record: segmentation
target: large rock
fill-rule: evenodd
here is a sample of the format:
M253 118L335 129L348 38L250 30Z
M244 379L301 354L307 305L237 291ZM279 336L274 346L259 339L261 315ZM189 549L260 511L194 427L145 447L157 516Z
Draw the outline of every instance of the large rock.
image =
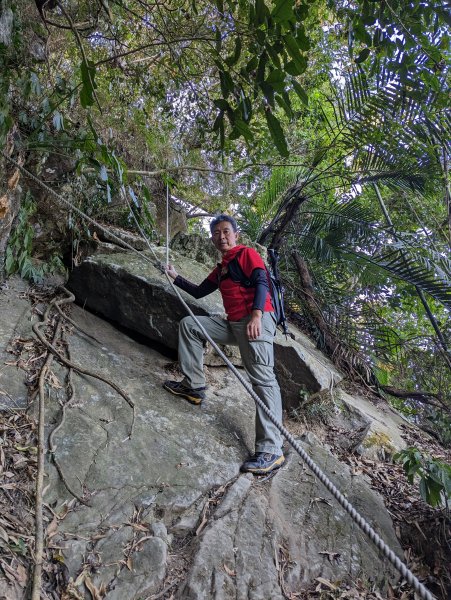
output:
M164 275L152 264L147 263L135 254L123 253L91 256L71 272L68 287L76 294L77 302L122 325L170 348L177 349L178 322L187 314ZM285 408L290 409L299 405L301 391L315 392L333 387L342 377L330 361L325 358L304 335L292 327L297 339L286 338L279 332L275 339L276 374L282 390ZM170 258L177 271L190 280L200 283L211 271L203 265L172 250ZM223 314L222 300L218 291L198 301L185 293L180 292L196 315ZM165 260L164 249L154 248L161 262ZM206 364L216 365L222 363L206 356ZM236 353L228 351L234 362L239 364Z
M364 455L371 459L388 460L397 452L407 445L401 434L402 428L407 426L407 421L384 400L380 398L377 402L357 393L351 395L343 390L337 389L335 396L338 409L334 417L334 425L339 427L341 431L337 436L337 442L346 450Z
M130 339L96 317L77 308L73 312L74 320L98 339L96 343L76 331L68 338L71 359L103 374L124 388L136 405L136 420L132 438L128 439L132 409L105 384L85 377L73 376L75 400L54 440L56 447L55 456L69 486L78 494L86 492L89 505L75 504L59 523L59 531L51 541L60 548L69 574L83 589L83 577L78 576L85 570L97 588L106 587L106 600L135 599L159 592L171 566L170 554L177 555L180 545L185 546L183 557L186 573L176 592L177 599L282 599L287 591L298 591L319 576L336 581L361 574L382 591L392 572L375 548L317 480L306 470L297 454L287 451L287 465L271 480L263 483L247 475L239 477L239 465L253 448L253 404L227 369L208 369L207 375L210 388L205 402L200 409L170 395L160 388L168 373L166 361L159 353ZM401 551L382 501L363 477L356 477L311 435L303 443L306 450L348 498L401 556ZM54 466L49 464L45 501L58 514L65 514L71 495L63 485ZM59 390L52 390L47 420L52 428L60 418ZM186 544L202 522L204 529Z

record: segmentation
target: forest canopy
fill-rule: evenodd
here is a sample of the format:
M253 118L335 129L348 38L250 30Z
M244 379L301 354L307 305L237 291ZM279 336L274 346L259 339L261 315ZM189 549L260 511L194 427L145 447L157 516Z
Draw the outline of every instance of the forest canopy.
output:
M202 218L220 211L233 212L248 240L277 249L291 317L357 382L387 396L400 409L427 428L443 442L450 443L451 340L449 311L451 306L451 231L449 75L450 5L442 1L299 0L81 1L50 0L33 2L2 0L0 19L0 144L4 150L54 187L70 194L73 203L98 220L133 228L129 205L154 241L159 242L155 213L164 201L168 185L173 205L186 212L189 229L203 233ZM39 197L30 189L24 198L5 257L5 272L37 277L43 262L60 265L65 251L56 244L40 257L35 236L44 215ZM81 239L90 235L85 224L68 213L61 225L74 249Z

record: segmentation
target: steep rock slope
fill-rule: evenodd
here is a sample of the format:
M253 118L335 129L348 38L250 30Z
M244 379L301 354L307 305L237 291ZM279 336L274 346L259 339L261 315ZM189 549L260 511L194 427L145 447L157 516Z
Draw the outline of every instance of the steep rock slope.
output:
M61 426L54 437L54 460L47 463L45 502L54 512L48 514L48 542L57 549L70 588L85 596L88 588L97 589L104 599L139 599L169 587L177 598L233 598L280 599L303 588L320 576L333 582L360 575L382 590L394 572L370 542L307 469L297 455L287 448L287 464L270 481L239 474L239 465L252 449L253 404L226 368L207 368L210 389L204 406L195 408L161 389L162 380L173 375L174 365L154 350L129 338L101 319L75 306L71 315L95 340L74 329L66 339L72 361L103 374L125 389L135 404L136 417L133 434L129 437L132 414L130 406L105 383L73 373L72 382L74 394ZM364 477L353 474L310 434L301 441L305 449L398 554L402 554L388 514L380 498ZM64 381L67 370L54 365L47 406L47 435L61 420L61 406L66 401ZM31 316L22 311L10 323L9 338L29 333ZM83 499L85 504L74 499L68 488ZM10 288L3 292L18 297L18 291ZM16 370L6 375L20 380Z

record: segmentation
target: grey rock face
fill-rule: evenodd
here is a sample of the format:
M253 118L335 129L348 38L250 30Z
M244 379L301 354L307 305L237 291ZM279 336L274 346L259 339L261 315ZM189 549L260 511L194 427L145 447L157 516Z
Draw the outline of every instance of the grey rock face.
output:
M71 489L84 496L87 504L75 502L52 463L47 463L45 503L61 516L52 543L60 549L69 577L78 582L77 593L86 596L83 574L90 577L92 584L105 590L105 598L134 600L160 593L173 573L174 557L179 557L184 565L173 591L177 599L231 599L281 600L290 592L298 592L320 575L333 581L361 574L381 591L393 572L340 506L302 464L298 455L287 450L287 463L270 481L260 481L249 475L239 475L239 466L253 449L254 406L227 369L208 369L209 392L201 407L194 407L162 390L161 384L170 371L165 358L155 351L132 340L99 318L75 306L71 315L81 328L95 336L97 342L74 329L67 339L72 361L97 371L121 386L135 403L136 417L133 435L129 438L131 407L106 384L85 376L73 375L74 401L54 439L56 460ZM310 434L303 444L309 454L397 553L401 554L387 511L364 477L356 477ZM50 387L46 414L47 434L60 422L62 397L58 388ZM54 376L63 382L66 370L54 364Z
M28 339L33 339L33 334L31 328L31 316L30 305L27 299L23 297L24 292L28 289L28 285L18 277L12 277L0 287L0 410L19 408L25 408L27 404L27 389L25 385L26 372L19 365L15 364L17 359L10 351L15 338Z

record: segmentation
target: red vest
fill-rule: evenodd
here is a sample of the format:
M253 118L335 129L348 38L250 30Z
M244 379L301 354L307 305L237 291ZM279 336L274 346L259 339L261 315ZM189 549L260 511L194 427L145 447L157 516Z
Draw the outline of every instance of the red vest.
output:
M233 321L238 321L250 314L252 309L255 292L255 287L245 287L233 281L229 276L220 281L219 289L223 299L223 303L228 320ZM228 273L227 264L240 252L238 260L240 266L246 276L250 277L255 268L265 269L265 265L261 257L254 249L246 247L243 245L237 245L230 250L223 256L221 264L216 267L208 277L211 282L217 284L220 278ZM264 310L269 312L274 310L272 306L269 293L267 295Z

